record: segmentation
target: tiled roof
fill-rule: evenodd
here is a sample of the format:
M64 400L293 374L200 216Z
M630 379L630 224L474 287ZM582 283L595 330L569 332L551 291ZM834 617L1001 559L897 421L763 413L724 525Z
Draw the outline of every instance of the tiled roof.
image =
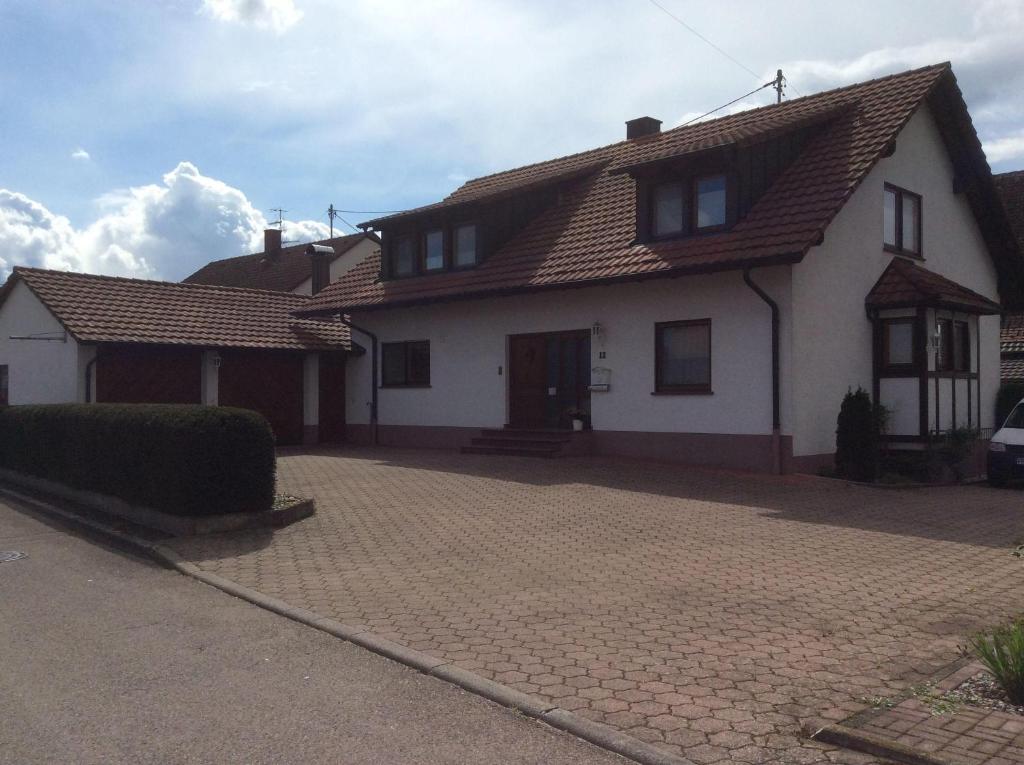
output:
M993 179L1004 205L1011 226L1022 251L1024 251L1024 170L993 175Z
M307 243L299 245L284 247L276 257L268 259L263 252L213 261L184 279L185 283L227 286L290 292L311 276L310 260L305 254ZM367 238L380 242L374 234L357 233L323 240L314 243L333 247L337 258Z
M997 303L951 280L917 265L901 257L895 257L882 274L866 298L866 304L870 307L879 309L918 306L938 307L984 314L998 314L1001 309Z
M1001 360L1001 380L1006 381L1020 381L1024 382L1024 354L1017 357L1003 357Z
M1003 353L1017 352L1024 353L1024 313L1009 313L1003 316L1001 331L1001 349Z
M574 171L587 173L564 189L558 204L552 205L478 267L469 270L381 281L379 255L371 257L315 297L305 310L310 312L364 309L473 296L797 261L817 242L827 226L925 98L942 81L957 89L949 64L942 64L670 130L659 134L472 180L434 207L482 200ZM724 233L653 243L635 243L635 183L630 176L615 171L640 162L724 143L734 143L816 122L826 124L739 223Z
M349 329L336 320L326 321L295 318L290 314L310 300L305 296L281 292L110 277L21 267L16 267L0 293L0 305L17 282L24 282L75 339L85 343L113 342L318 351L351 348Z

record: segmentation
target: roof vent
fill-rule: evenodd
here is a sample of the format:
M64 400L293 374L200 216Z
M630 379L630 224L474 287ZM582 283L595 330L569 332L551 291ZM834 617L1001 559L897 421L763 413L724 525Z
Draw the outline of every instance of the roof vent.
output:
M627 132L627 140L631 140L651 135L660 134L662 121L646 116L630 120L626 122Z
M277 258L281 251L282 243L282 233L280 229L265 229L264 234L264 258L273 260Z

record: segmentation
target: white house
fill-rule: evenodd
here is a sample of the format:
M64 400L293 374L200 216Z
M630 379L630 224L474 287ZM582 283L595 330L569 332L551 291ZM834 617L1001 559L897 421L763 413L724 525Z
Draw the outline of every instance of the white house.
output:
M761 470L808 471L834 459L836 416L846 390L862 386L893 411L890 434L906 448L917 448L957 424L992 432L994 395L999 382L999 284L1019 268L1019 255L996 197L988 166L950 66L943 64L662 132L656 119L629 121L625 142L470 181L439 203L366 223L383 237L382 253L364 261L297 311L298 316L344 316L369 353L347 360L347 421L350 441L466 448L483 452L551 453L562 445L594 452ZM576 416L589 420L592 430L572 437L560 434Z

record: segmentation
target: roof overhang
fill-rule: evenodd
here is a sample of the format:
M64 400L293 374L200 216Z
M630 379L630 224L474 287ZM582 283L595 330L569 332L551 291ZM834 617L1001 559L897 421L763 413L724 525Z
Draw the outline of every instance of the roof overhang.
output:
M805 253L786 253L775 256L731 260L720 263L679 266L643 273L547 284L530 285L463 292L409 299L306 309L293 310L292 315L303 318L310 318L401 309L432 304L469 301L533 293L561 291L639 282L665 278L673 278L792 264L801 261Z

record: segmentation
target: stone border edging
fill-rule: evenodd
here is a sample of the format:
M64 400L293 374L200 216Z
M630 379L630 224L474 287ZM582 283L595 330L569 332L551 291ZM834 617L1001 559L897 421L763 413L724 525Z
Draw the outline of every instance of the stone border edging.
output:
M136 549L169 568L279 615L347 641L440 680L456 685L469 692L540 721L599 747L633 760L641 765L695 765L691 760L656 747L601 723L587 719L510 687L490 680L446 661L379 636L364 628L349 626L257 591L215 574L203 571L166 546L148 541L58 507L48 502L0 486L0 496L6 495L78 526L82 526ZM938 765L932 762L919 765Z
M839 724L829 724L817 730L810 728L804 730L811 739L907 764L908 765L956 765L950 761L931 754L923 752L884 737Z
M315 514L315 502L311 499L306 499L283 508L251 513L232 513L204 516L179 516L144 506L133 505L119 498L96 492L74 488L61 483L6 469L0 468L0 480L7 481L23 488L39 491L90 507L104 513L122 518L138 525L177 536L208 534L268 527L280 528Z

